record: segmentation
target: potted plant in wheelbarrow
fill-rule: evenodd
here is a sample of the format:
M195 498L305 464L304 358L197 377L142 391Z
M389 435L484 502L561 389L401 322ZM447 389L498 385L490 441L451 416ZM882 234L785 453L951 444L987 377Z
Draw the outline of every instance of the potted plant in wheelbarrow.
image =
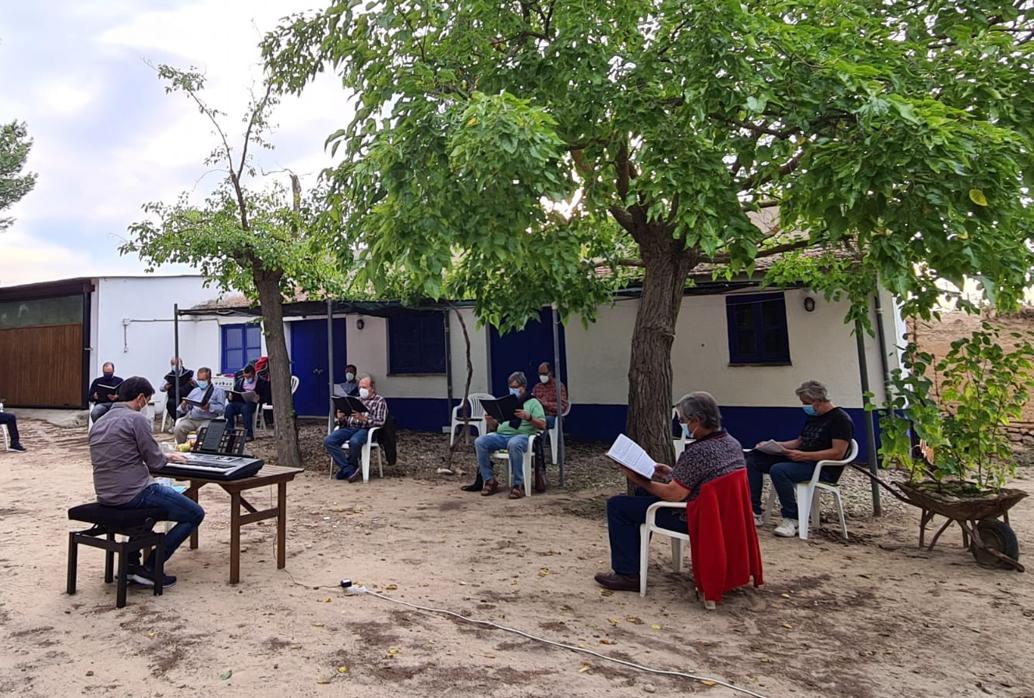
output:
M1010 333L1010 348L1003 347L1001 332L986 320L972 335L953 341L947 354L939 360L909 344L904 353L904 369L895 371L891 383L895 393L888 410L881 417L881 452L885 465L903 467L912 475L907 483L897 483L891 494L922 509L919 545L923 546L927 526L939 515L945 518L927 548L932 549L940 535L954 523L962 528L963 542L981 565L1021 570L1017 538L1008 521L1008 510L1027 495L1021 490L1004 487L1016 473L1017 465L1006 427L1018 418L1034 384L1034 352L1030 334Z

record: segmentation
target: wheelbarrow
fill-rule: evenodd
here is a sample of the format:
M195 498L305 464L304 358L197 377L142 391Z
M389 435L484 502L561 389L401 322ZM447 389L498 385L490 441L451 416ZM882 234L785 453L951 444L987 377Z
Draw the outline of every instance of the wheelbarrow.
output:
M1004 488L996 492L967 497L952 495L939 491L933 483L888 483L860 465L851 464L857 471L862 472L889 492L894 497L921 510L919 546L932 550L943 533L954 523L962 530L963 547L967 548L980 566L1026 571L1019 561L1019 547L1017 538L1009 523L1008 510L1028 495L1022 490ZM932 525L935 515L946 519L934 534L928 546L925 541L928 526Z

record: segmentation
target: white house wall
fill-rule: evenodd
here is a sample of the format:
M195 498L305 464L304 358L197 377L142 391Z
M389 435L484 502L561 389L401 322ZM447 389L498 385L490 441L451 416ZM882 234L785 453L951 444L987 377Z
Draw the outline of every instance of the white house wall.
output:
M173 355L174 333L172 318L174 302L184 309L218 298L218 289L204 287L201 276L179 276L173 277L147 276L143 277L100 277L97 281L92 308L92 336L90 362L90 376L96 378L104 361L114 361L119 376L141 375L155 382L169 370L168 360ZM180 352L188 369L207 364L218 371L220 352L220 335L217 321L210 318L200 319L180 318Z

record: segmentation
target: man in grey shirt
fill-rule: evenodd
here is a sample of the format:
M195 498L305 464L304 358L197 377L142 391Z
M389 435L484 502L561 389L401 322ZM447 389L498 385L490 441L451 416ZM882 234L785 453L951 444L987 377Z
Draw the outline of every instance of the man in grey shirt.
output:
M124 381L119 387L119 399L103 419L96 422L89 436L94 485L99 505L130 509L151 507L165 509L166 519L177 523L165 536L164 554L167 561L182 543L202 522L205 513L198 504L170 487L156 483L151 475L152 471L160 471L168 462L184 463L187 459L178 453L163 454L152 433L152 425L141 413L155 391L147 379L135 376ZM140 564L138 558L130 560L129 576L133 581L149 586L154 585L154 569L148 563ZM175 583L175 577L166 575L162 585L168 587Z

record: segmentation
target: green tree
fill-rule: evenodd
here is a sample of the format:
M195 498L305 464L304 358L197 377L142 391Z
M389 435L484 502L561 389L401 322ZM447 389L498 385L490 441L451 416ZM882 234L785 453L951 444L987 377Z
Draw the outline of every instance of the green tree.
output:
M33 142L28 136L25 124L17 121L0 125L0 212L5 211L31 191L36 181L36 174L22 172ZM14 219L7 217L0 217L0 231L10 226Z
M219 169L226 177L202 203L194 203L186 192L173 204L154 202L142 206L149 218L128 227L132 238L120 247L121 254L136 253L152 266L168 263L184 263L198 268L206 279L222 288L239 290L260 304L269 358L278 461L281 465L302 466L290 380L290 366L283 321L283 303L300 293L315 294L332 290L337 266L325 251L313 222L317 217L311 199L303 201L299 180L291 174L292 191L280 184L247 187L246 180L257 178L248 148L268 146L264 138L268 128L267 116L277 101L268 88L260 98L253 100L248 109L242 145L236 151L220 122L221 114L203 100L204 77L195 71L182 71L164 65L158 67L159 76L168 82L167 92L185 92L214 127L219 142L205 164Z
M609 290L597 267L628 265L641 275L642 296L631 341L628 432L660 460L670 462L671 349L680 302L691 269L710 262L725 275L752 270L756 258L813 245L856 260L852 268L827 280L813 263L791 256L780 273L813 276L829 292L849 292L859 316L878 279L902 298L908 311L927 313L938 295L937 279L979 278L988 297L1007 306L1029 280L1031 214L1023 199L1033 171L1030 153L1034 111L1031 4L980 0L611 0L607 2L351 0L333 3L320 14L290 18L263 43L271 75L281 89L299 92L320 71L332 69L355 98L355 114L327 142L344 150L344 162L331 173L330 208L347 230L346 261L359 248L363 278L378 289L382 279L404 277L414 290L433 298L452 295L476 299L481 318L504 328L521 326L540 306L556 301L565 316L577 311L589 319ZM777 206L775 226L756 226L750 217Z

